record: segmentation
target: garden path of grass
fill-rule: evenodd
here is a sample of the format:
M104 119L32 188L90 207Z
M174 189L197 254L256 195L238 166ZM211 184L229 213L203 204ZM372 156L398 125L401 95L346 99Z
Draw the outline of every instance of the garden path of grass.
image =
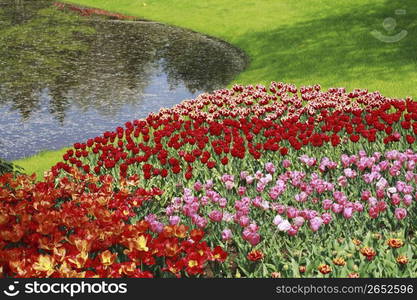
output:
M267 84L272 81L283 81L293 83L299 86L320 83L324 88L342 86L349 90L355 88L364 88L381 91L385 96L396 97L417 96L417 8L414 0L352 0L348 1L332 0L208 0L72 0L66 2L99 8L191 29L203 33L220 38L242 49L249 55L251 62L247 70L243 72L231 83L252 84L260 83ZM30 173L35 172L39 175L61 158L62 151L50 151L38 156L16 161ZM377 30L393 36L402 30L407 30L407 36L396 43L384 43L370 35L372 30ZM385 31L382 25L384 20L390 17L397 21L395 29L389 33ZM406 14L396 14L397 9L404 9Z

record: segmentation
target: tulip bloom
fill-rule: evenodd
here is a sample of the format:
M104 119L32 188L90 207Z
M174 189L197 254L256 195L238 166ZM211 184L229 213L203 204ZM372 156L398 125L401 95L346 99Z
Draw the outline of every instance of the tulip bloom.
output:
M255 262L263 259L266 256L261 252L263 251L257 250L252 250L252 251L248 253L247 258L251 261Z
M323 219L319 217L316 217L314 218L309 221L310 223L310 227L313 232L314 232L318 231L320 227L323 223Z
M285 232L291 229L291 225L288 220L282 220L277 226L277 227L279 231L283 231Z
M275 216L273 221L274 225L278 226L283 220L283 218L279 215L277 215Z
M403 208L396 208L395 211L395 217L399 220L403 220L407 215L407 210Z
M222 239L225 241L231 240L233 236L232 231L229 229L227 228L223 230L221 236L222 234Z
M213 210L213 211L209 213L209 217L212 221L217 222L221 222L223 218L223 216L222 212L221 212L217 210Z

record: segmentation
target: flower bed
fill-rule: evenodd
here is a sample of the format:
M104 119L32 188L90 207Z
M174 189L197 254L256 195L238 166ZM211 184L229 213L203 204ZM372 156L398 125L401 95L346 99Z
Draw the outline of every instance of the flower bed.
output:
M15 179L10 175L0 177L1 188L0 241L0 270L2 276L33 277L129 277L150 278L154 276L179 276L182 271L190 275L202 274L209 262L215 268L215 261L224 262L228 254L218 246L212 249L203 240L205 233L198 229L190 230L187 226L178 224L165 226L161 223L156 226L145 221L128 222L142 206L153 197L161 194L161 190L155 189L148 191L135 187L135 182L120 182L120 188L116 193L112 186L112 179L110 175L100 177L86 176L75 172L55 183L52 177L36 185L31 177L19 176Z
M115 234L112 243L82 253L90 263L70 270L80 276L165 276L266 277L332 276L341 277L371 276L375 277L416 276L415 209L417 175L415 171L417 156L413 149L417 132L417 104L410 99L392 99L364 90L356 90L349 93L339 87L323 91L319 85L297 88L293 85L273 82L269 88L259 85L220 90L185 101L170 109L162 109L143 120L136 120L103 135L73 146L39 186L3 183L0 193L3 226L30 227L30 223L9 225L9 218L12 213L9 202L19 192L33 195L33 190L50 185L55 193L71 193L59 208L84 203L106 211L92 219L86 219L86 211L69 210L67 215L90 222L108 234ZM11 237L2 235L3 268L8 276L65 276L60 270L64 264L54 255L52 245L46 250L26 237L31 232ZM157 267L138 268L130 274L120 270L122 263L138 266L143 256L131 254L130 237L153 245L162 238L163 243L180 245L174 260L159 249L154 254L165 259L145 256L151 261L155 259ZM26 263L29 273L22 273L9 263L13 250L21 262L26 255L32 257ZM55 261L47 273L39 273L36 268L45 254ZM171 233L179 227L191 230L189 240L181 240ZM109 214L118 216L108 229L102 229L101 216L107 220ZM68 232L68 248L74 247L77 230ZM137 193L144 193L151 199L131 204ZM51 203L63 197L57 195L45 208L41 215L52 213ZM39 241L52 235L34 227ZM40 213L32 208L26 212L28 219ZM201 234L204 229L206 242L192 236ZM101 234L92 234L93 244ZM128 230L127 237L119 233Z

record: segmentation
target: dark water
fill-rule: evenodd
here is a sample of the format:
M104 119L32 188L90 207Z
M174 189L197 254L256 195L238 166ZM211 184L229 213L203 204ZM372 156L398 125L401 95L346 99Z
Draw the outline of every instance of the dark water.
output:
M186 99L193 98L198 94L223 87L245 68L247 58L240 51L223 42L186 30L153 23L81 18L71 13L60 11L51 6L51 1L0 0L0 157L11 160L32 155L44 149L57 149L101 134L107 130L112 130L128 121L145 117L150 112L156 112L162 107L170 107Z

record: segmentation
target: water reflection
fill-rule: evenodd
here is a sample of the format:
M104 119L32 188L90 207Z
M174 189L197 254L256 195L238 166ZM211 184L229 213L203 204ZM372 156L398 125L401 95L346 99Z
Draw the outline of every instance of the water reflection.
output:
M153 23L144 23L97 19L89 20L51 8L51 1L24 1L0 0L0 148L5 159L13 159L33 154L42 149L55 149L100 134L106 130L111 130L127 121L146 116L149 112L174 105L184 99L193 97L199 93L223 87L246 66L246 58L240 51L220 41L185 30Z

